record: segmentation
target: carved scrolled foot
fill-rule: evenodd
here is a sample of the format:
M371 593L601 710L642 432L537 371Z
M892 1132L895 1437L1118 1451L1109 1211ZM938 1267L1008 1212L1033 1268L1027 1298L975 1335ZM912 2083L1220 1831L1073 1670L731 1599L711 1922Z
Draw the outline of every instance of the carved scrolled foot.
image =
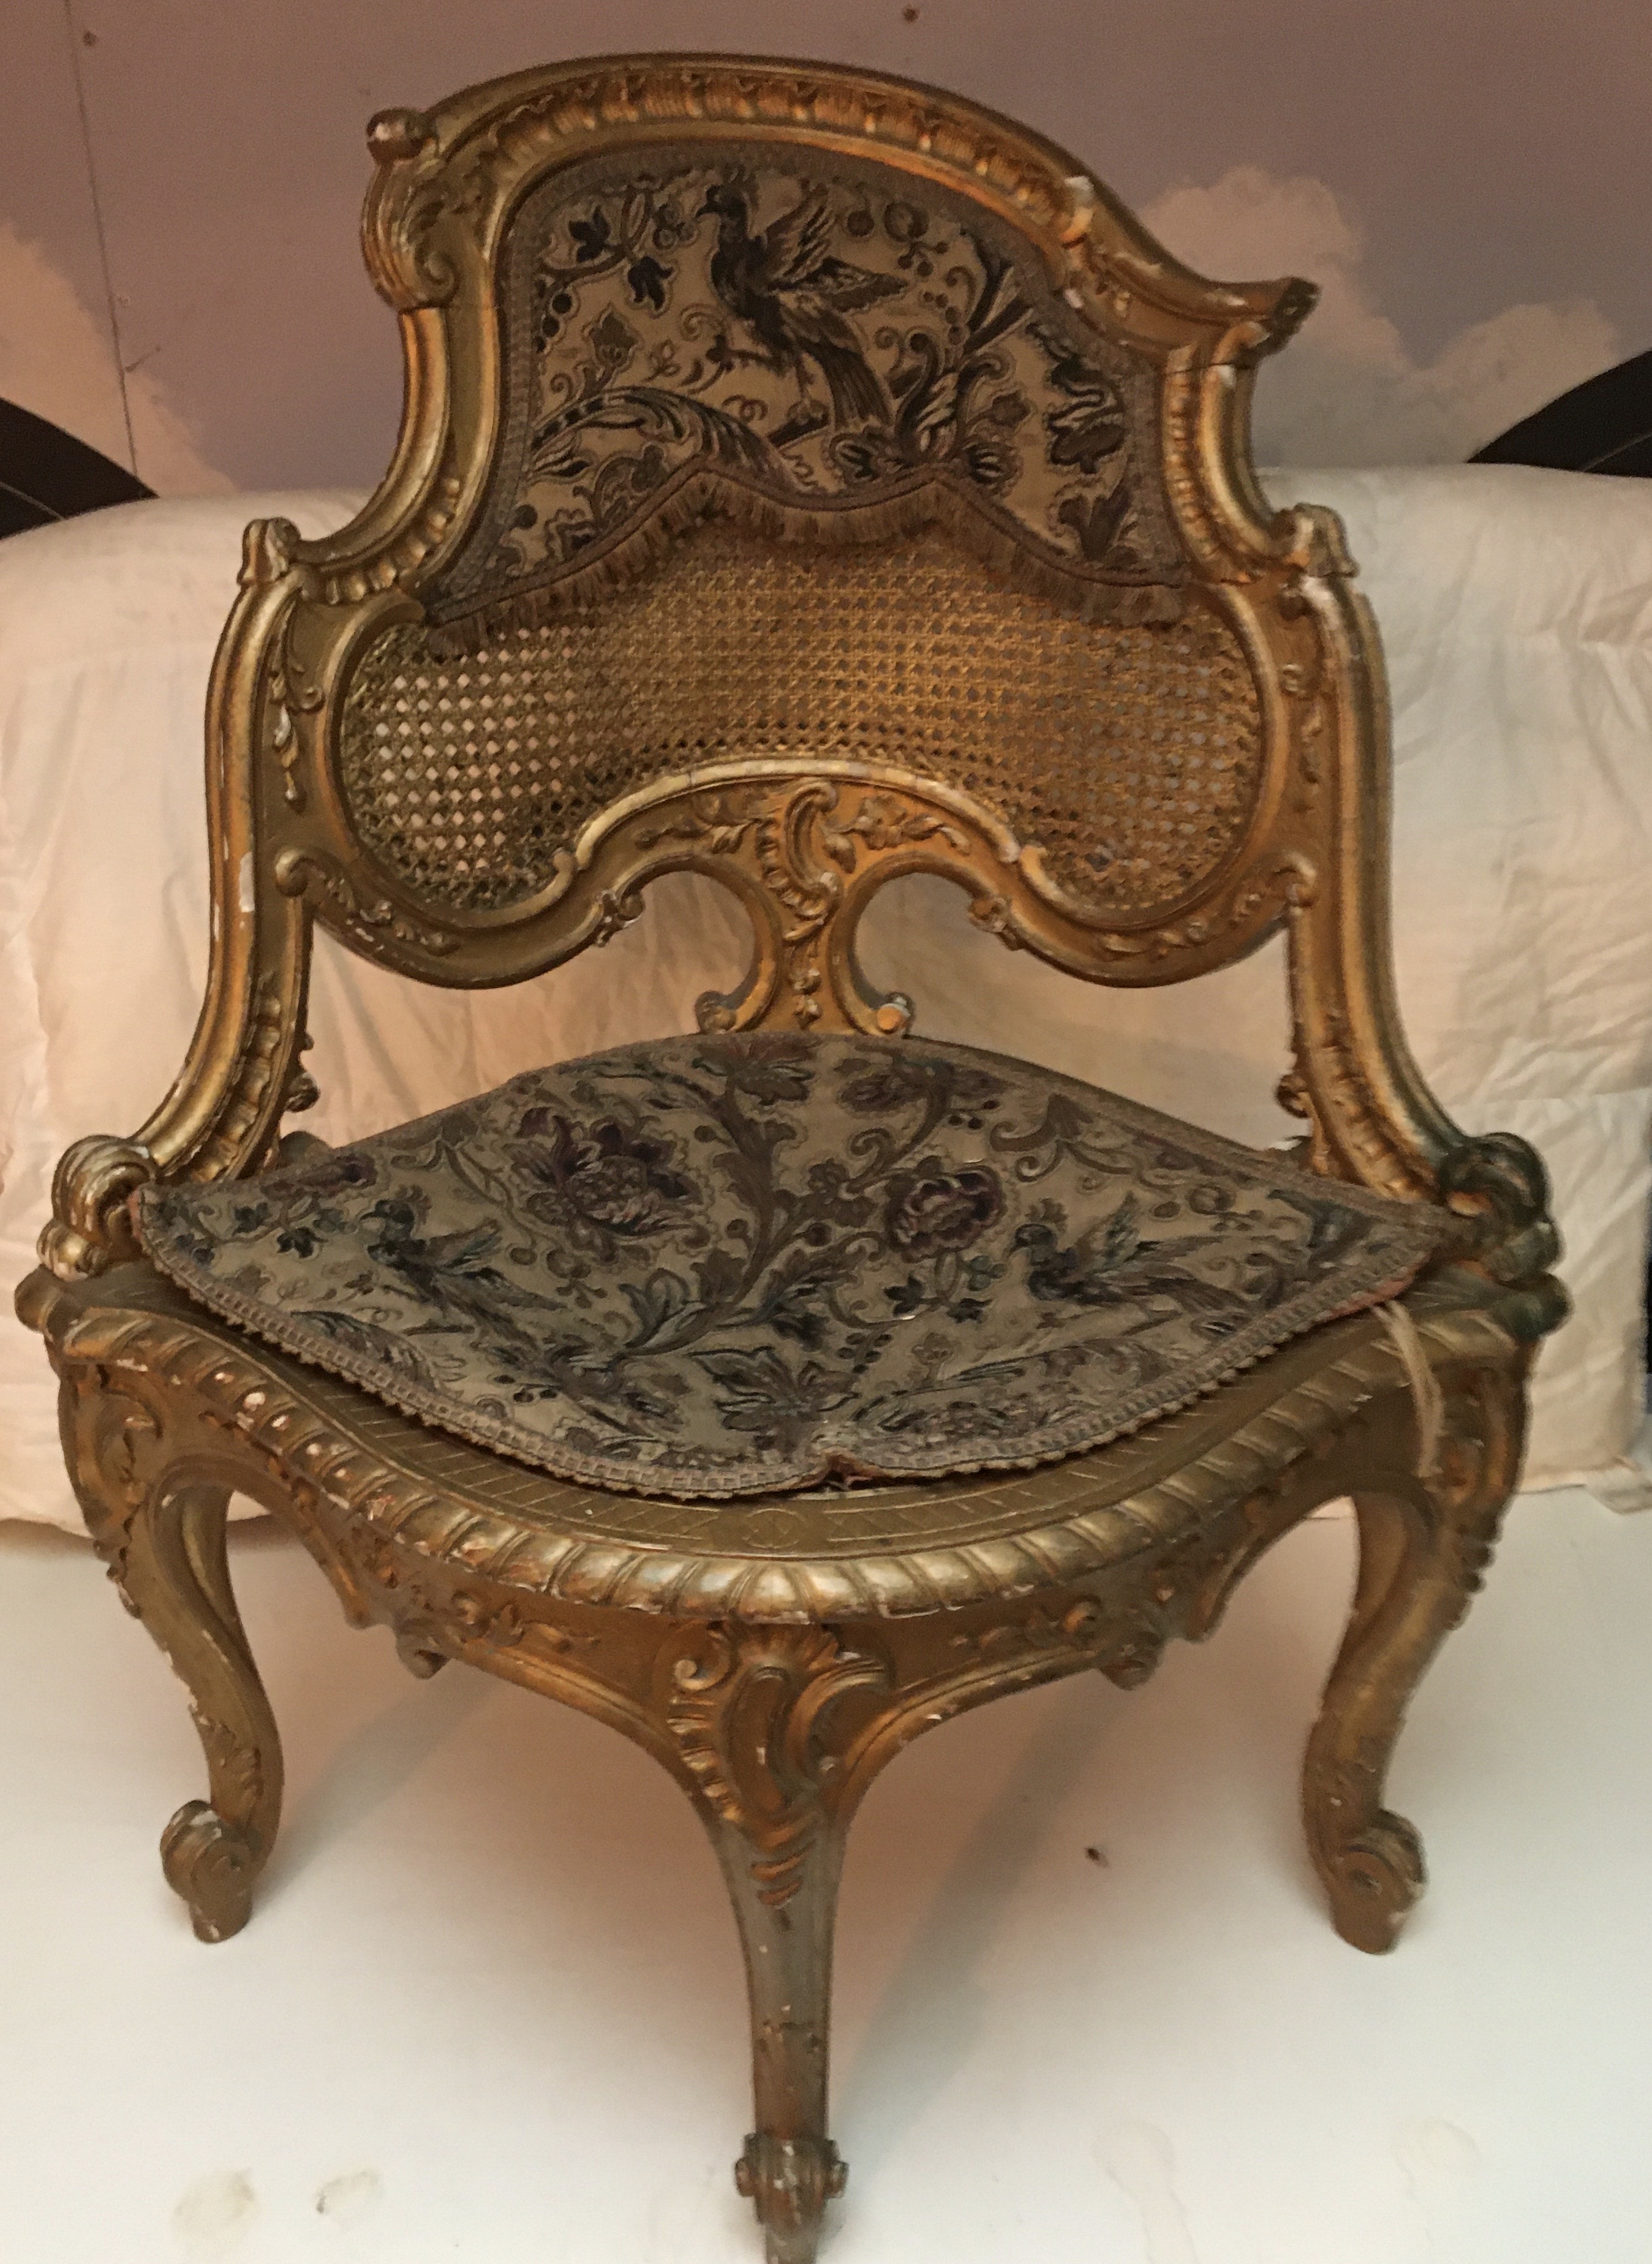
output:
M743 2197L752 2200L764 2231L766 2264L814 2264L826 2202L841 2196L846 2187L848 2169L831 2141L822 2138L782 2138L761 2131L748 2136L743 2155L734 2166L736 2188Z
M188 1905L195 1934L204 1942L218 1942L230 1938L244 1927L250 1914L253 1887L264 1860L249 1832L221 1818L207 1803L194 1799L180 1808L169 1823L160 1842L163 1873L169 1884Z
M1421 1839L1408 1819L1386 1810L1380 1811L1373 1824L1347 1843L1328 1849L1321 1864L1336 1931L1350 1945L1371 1954L1382 1954L1393 1946L1402 1923L1427 1883Z
M412 1633L397 1635L395 1647L399 1661L409 1673L419 1679L430 1679L449 1662L447 1654L431 1646Z

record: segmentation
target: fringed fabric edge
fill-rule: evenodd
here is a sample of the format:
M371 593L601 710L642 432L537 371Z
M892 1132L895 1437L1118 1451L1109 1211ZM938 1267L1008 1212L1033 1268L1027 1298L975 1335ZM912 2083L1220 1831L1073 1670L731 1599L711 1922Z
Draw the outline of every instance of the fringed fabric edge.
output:
M942 526L1011 586L1052 601L1086 621L1127 627L1170 624L1183 618L1185 602L1183 588L1162 582L1110 579L1040 555L981 498L934 475L873 498L797 504L715 467L688 465L658 490L647 512L572 565L562 565L506 594L444 603L436 592L427 599L432 657L454 660L517 634L591 608L647 576L678 537L711 518L723 518L772 541L843 548L869 546Z

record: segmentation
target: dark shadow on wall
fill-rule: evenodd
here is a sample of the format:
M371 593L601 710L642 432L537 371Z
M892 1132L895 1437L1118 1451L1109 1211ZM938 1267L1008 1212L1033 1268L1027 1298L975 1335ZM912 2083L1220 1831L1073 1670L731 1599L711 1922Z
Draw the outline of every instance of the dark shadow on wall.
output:
M0 537L113 505L149 498L154 492L124 468L53 424L7 401L0 400Z

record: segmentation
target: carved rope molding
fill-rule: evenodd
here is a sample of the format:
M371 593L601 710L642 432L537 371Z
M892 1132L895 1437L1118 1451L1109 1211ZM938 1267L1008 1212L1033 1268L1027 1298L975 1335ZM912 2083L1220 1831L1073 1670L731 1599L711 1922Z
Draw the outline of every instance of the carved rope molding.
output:
M1402 1426L1411 1421L1409 1379L1390 1339L1374 1322L1338 1324L1351 1338L1336 1360L1309 1373L1184 1469L1175 1467L1199 1411L1163 1419L1146 1442L1164 1474L1123 1498L1086 1503L1082 1488L1069 1489L1065 1513L955 1545L880 1546L862 1558L849 1546L811 1556L685 1548L663 1529L636 1540L583 1536L512 1515L455 1484L440 1486L386 1459L329 1413L320 1378L313 1397L290 1370L265 1365L249 1344L173 1313L81 1304L72 1293L38 1288L23 1316L46 1332L61 1374L83 1396L130 1377L144 1404L175 1390L198 1406L245 1488L279 1513L290 1498L301 1519L356 1527L393 1546L400 1561L451 1566L531 1618L534 1600L616 1607L677 1618L770 1625L904 1616L1000 1600L1105 1571L1133 1548L1154 1548L1228 1506L1301 1484L1293 1516L1358 1478L1323 1460L1360 1411L1382 1399ZM1418 1312L1419 1330L1435 1365L1522 1363L1506 1323L1481 1306ZM1030 1498L1050 1474L1039 1471L1025 1481ZM364 1609L359 1580L353 1582L352 1614Z

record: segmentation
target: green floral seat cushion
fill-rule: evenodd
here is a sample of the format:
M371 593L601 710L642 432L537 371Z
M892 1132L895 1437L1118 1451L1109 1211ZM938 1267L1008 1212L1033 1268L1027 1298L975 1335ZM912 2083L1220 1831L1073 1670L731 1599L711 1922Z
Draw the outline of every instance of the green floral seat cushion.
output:
M1065 1077L959 1046L851 1037L754 1034L682 1038L628 1047L518 1077L489 1094L315 1159L248 1180L144 1189L140 1235L155 1263L209 1308L429 1422L568 1478L686 1498L1030 1465L1088 1449L1187 1404L1301 1332L1401 1292L1450 1232L1446 1215L1334 1183Z

